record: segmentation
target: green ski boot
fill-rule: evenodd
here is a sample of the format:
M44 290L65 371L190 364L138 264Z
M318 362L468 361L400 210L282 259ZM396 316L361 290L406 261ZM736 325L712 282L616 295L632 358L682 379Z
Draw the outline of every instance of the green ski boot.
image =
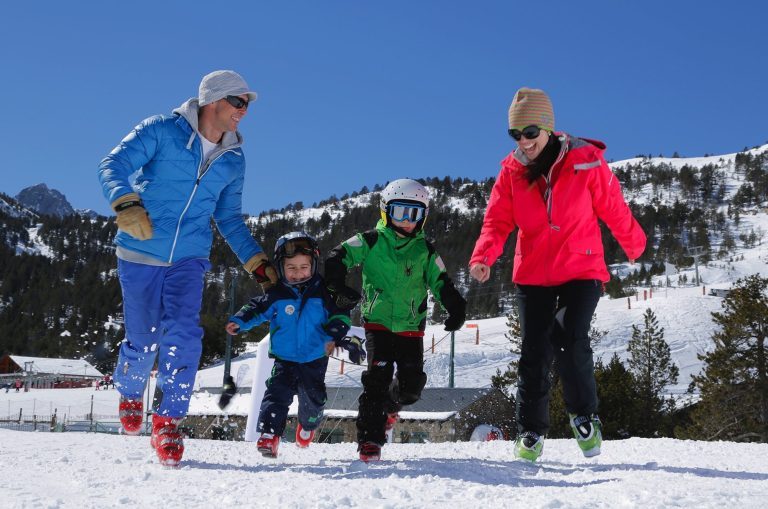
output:
M602 436L601 431L601 423L598 416L594 414L587 416L578 416L574 414L569 414L571 428L579 446L582 452L585 457L593 457L599 455L601 451Z
M531 462L535 462L543 452L543 437L532 431L525 431L519 435L515 441L514 452L516 458L525 460Z

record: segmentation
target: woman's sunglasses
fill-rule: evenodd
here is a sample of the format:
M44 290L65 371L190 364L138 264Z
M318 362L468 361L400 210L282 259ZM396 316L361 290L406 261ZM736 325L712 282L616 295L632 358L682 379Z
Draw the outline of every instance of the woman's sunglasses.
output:
M241 97L229 95L225 97L225 100L232 106L237 109L247 109L249 104L247 100L242 99Z
M515 129L509 129L508 132L509 134L514 140L519 141L524 137L530 140L537 138L541 132L541 128L535 125L530 125L521 130Z

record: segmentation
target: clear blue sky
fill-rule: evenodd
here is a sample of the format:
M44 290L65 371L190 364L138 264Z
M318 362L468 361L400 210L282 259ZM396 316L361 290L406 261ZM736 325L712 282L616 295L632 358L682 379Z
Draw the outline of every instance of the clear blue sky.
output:
M765 1L518 1L336 1L206 2L169 0L89 1L77 2L13 2L3 6L0 40L0 95L4 100L0 125L1 191L14 196L24 187L42 182L63 192L75 207L109 212L95 176L98 163L142 118L169 111L196 93L200 77L215 69L237 69L260 95L241 125L248 164L243 211L253 214L300 200L307 204L400 177L453 176L480 179L496 175L499 162L514 145L506 133L507 106L518 87L544 88L554 103L557 130L605 141L608 159L619 160L640 154L692 156L733 152L768 142L768 40L765 35L768 7Z

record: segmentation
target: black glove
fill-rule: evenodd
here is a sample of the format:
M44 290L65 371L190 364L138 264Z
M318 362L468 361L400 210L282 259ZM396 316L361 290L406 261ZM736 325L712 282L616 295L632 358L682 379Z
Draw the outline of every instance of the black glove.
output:
M444 324L444 330L449 331L455 331L461 328L466 318L466 302L450 280L446 276L446 281L441 291L441 302L449 315Z
M462 312L460 315L456 314L450 314L448 318L444 321L444 331L455 331L461 328L465 321L465 313Z
M360 293L353 289L345 285L328 285L327 290L339 310L344 311L350 311L356 306L361 299Z
M359 364L366 359L366 353L364 349L364 344L365 340L354 336L346 336L335 341L336 346L340 347L347 350L349 359L353 364Z
M333 338L334 343L345 337L351 326L340 319L333 319L323 326L324 330Z

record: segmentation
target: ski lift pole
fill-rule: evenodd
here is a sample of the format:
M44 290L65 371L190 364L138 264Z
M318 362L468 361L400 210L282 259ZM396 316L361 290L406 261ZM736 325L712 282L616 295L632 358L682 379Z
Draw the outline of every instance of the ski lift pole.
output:
M451 336L450 361L449 384L449 388L454 388L454 369L455 347L455 332L451 331Z
M233 378L230 373L231 365L232 335L227 332L224 361L224 368L222 394L219 399L218 406L223 410L229 403L235 394L237 389ZM234 315L236 288L238 273L235 272L230 283L229 316Z
M230 376L231 362L232 334L227 333L225 352L224 377L224 384L226 384L227 378ZM235 272L230 284L230 289L229 316L233 316L234 314L235 297L238 274Z

